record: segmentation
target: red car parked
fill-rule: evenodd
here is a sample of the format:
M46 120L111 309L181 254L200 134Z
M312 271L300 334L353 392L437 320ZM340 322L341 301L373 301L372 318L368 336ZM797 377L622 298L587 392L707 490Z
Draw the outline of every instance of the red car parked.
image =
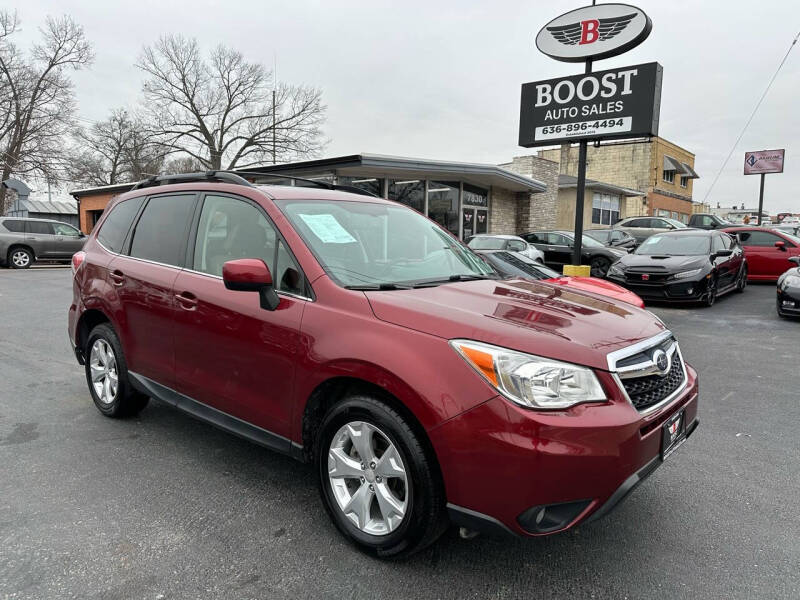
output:
M755 281L775 281L783 273L795 265L787 259L793 256L800 256L800 238L781 231L759 227L736 227L724 229L725 232L738 237L748 263L748 280Z
M74 299L69 311L69 334L96 407L109 418L135 414L153 397L237 435L315 465L323 504L342 533L362 548L383 557L405 556L434 541L450 521L466 528L535 536L561 531L606 514L687 439L699 423L697 374L685 363L676 339L654 315L630 305L563 290L542 282L500 279L484 262L435 223L399 203L335 190L255 185L229 172L152 178L112 202L74 262Z

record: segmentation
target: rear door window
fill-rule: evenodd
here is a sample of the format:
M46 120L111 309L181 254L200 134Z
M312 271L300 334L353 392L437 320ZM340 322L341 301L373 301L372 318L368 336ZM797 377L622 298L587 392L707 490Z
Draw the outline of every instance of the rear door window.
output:
M641 228L650 227L650 219L640 218L642 219L634 219L624 224L623 226L637 228Z
M97 235L97 240L107 249L115 253L121 253L125 239L128 233L132 223L142 204L144 197L142 196L123 201L113 207L109 215L105 218Z
M177 195L155 196L149 199L135 227L129 252L130 256L167 265L182 266L185 257L186 237L197 197L193 194L175 194Z
M27 233L35 235L53 235L54 233L53 225L49 222L35 221L26 221L26 229Z

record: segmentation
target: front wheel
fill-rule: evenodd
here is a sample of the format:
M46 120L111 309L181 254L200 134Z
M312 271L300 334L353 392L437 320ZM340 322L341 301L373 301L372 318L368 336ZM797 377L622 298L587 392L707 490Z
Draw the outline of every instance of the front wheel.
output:
M326 509L339 530L362 550L382 558L403 558L422 549L437 539L446 527L444 492L436 465L425 449L418 436L399 413L382 401L366 395L354 395L333 407L324 418L315 445L315 453L321 496Z
M590 273L592 277L603 278L605 277L611 264L609 260L603 257L594 257L590 262Z

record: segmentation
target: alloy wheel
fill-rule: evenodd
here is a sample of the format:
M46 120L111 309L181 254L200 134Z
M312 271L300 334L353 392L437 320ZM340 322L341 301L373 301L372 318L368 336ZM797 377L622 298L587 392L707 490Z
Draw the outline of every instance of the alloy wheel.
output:
M118 375L116 358L112 347L105 339L99 338L94 343L91 348L89 361L92 385L95 393L100 402L107 405L112 403L116 398L119 387Z
M28 266L30 262L30 257L29 253L23 250L17 250L12 253L11 259L15 267L20 268L24 268Z
M707 296L706 303L708 307L713 306L716 300L717 294L716 282L716 278L712 277L709 281L707 285Z
M603 258L596 258L591 261L590 266L590 273L591 277L604 278L610 266L610 262Z
M333 437L328 450L328 474L330 486L340 510L361 532L377 536L386 535L397 529L403 521L407 511L409 498L408 478L405 465L397 449L385 433L375 426L364 421L353 421L342 426Z

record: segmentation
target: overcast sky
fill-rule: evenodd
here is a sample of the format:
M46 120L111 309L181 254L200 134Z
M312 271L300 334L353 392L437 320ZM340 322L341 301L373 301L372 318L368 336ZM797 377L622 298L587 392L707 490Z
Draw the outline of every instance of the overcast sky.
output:
M261 1L145 0L121 3L105 0L24 1L16 5L28 38L48 14L68 13L84 27L97 55L92 69L74 75L81 119L102 120L111 108L135 104L141 90L142 75L133 65L143 45L153 43L161 34L175 32L196 37L207 47L220 43L238 48L248 59L271 65L276 55L279 80L321 87L328 109L325 133L330 142L323 156L365 152L498 164L534 151L517 146L520 83L577 73L582 66L554 61L535 50L534 36L548 20L589 1L486 1L430 2ZM695 200L702 200L751 111L800 26L798 0L747 1L739 0L630 0L650 15L654 31L642 45L625 55L596 63L597 70L658 60L664 68L660 135L696 154ZM759 176L742 176L744 150L786 148L786 173L766 177L765 209L800 211L800 50L796 46L709 198L711 204L757 204Z

